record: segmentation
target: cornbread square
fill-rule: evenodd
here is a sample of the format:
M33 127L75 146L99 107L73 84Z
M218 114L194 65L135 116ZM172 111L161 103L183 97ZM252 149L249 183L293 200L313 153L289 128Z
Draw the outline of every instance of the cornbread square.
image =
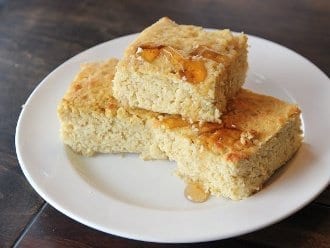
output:
M155 122L155 139L160 149L165 152L169 159L177 161L176 174L188 183L197 183L213 195L222 196L237 200L247 197L261 189L263 185L277 169L286 163L300 147L302 140L300 109L295 105L286 103L272 97L254 93L245 89L241 89L235 98L228 103L229 112L222 116L222 123L198 122L192 124L177 116L165 116Z
M90 156L96 152L114 153L119 152L130 152L141 153L143 158L156 159L168 158L177 162L176 174L188 183L196 183L212 195L225 197L236 200L247 197L261 189L266 180L280 167L293 156L301 144L302 138L299 108L295 105L289 104L269 96L260 95L247 90L241 89L238 93L228 104L228 112L222 116L222 123L200 122L190 122L177 115L160 114L144 110L125 108L114 99L111 92L111 86L116 60L111 60L104 63L86 64L75 79L59 105L58 112L61 123L61 135L64 143L69 145L74 151Z
M96 153L120 153L129 152L140 153L144 159L163 159L167 158L164 153L160 151L155 143L150 130L147 126L147 122L157 115L151 112L137 109L135 110L121 107L113 97L111 91L112 87L111 83L118 60L112 59L102 63L91 63L83 65L80 71L73 81L68 90L59 104L57 110L58 116L61 122L61 135L63 142L69 146L76 152L86 156L91 156Z
M226 106L227 100L233 97L244 83L247 69L247 38L244 34L234 35L228 30L220 30L208 32L201 27L186 25L179 25L168 18L163 18L144 30L125 52L124 58L118 63L113 85L113 95L125 106L136 107L161 113L178 114L191 121L205 121L220 122L220 117Z

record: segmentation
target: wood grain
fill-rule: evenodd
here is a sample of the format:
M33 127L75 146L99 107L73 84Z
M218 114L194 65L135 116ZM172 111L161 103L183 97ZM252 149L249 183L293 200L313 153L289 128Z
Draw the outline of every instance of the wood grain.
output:
M249 240L242 241L238 239L231 239L214 242L210 242L193 244L182 244L178 245L170 244L162 244L138 241L127 239L112 235L103 233L84 226L68 218L50 206L47 206L17 246L22 247L63 247L61 246L70 247L116 247L150 247L154 248L171 247L206 247L218 247L222 245L233 247L239 247L250 244L257 245Z
M21 247L51 246L56 247L70 246L75 247L105 246L109 245L123 247L165 247L165 245L132 241L104 234L83 226L72 221L48 207L42 209L38 218L34 219L43 203L42 199L36 194L26 180L19 167L15 151L14 137L16 124L22 105L33 90L47 74L70 57L92 46L119 36L140 31L161 17L168 16L181 23L188 23L214 28L229 28L236 31L241 31L275 41L296 51L312 61L329 76L330 72L330 35L329 31L330 15L330 1L326 0L261 1L255 0L244 1L206 0L146 1L130 0L113 1L91 0L70 0L64 1L42 0L0 0L0 247L8 247L14 244L17 239L22 238ZM217 247L221 245L236 247L253 245L296 246L323 246L326 242L330 243L329 220L330 190L329 186L311 205L289 219L258 232L238 238L217 242L193 245L197 247Z
M195 245L181 244L173 245L142 242L126 239L96 231L71 220L48 205L43 212L38 218L18 245L21 247L44 247L55 246L82 247L109 247L110 245L116 247L151 247L155 248L168 247L216 247L227 246L231 247L254 246L298 247L328 247L330 230L330 208L320 207L322 206L311 205L296 214L281 222L259 231L233 239L193 244Z
M262 245L271 245L277 247L329 247L330 221L330 208L316 205L309 205L309 206L300 211L287 219L277 224L247 235L240 237L242 240L255 241Z

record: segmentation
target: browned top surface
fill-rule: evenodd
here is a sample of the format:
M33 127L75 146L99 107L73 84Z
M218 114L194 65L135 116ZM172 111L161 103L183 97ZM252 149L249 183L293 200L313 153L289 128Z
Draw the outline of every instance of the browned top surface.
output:
M127 51L128 54L135 53L137 48L140 46L167 46L179 50L183 56L189 56L191 53L196 52L196 48L204 46L221 54L234 55L236 50L246 46L247 37L244 35L234 35L227 29L208 32L201 27L192 25L180 25L169 18L165 17L143 30L143 31Z
M112 82L118 61L117 59L111 59L101 62L94 62L83 64L80 70L72 82L69 86L67 91L58 106L58 113L60 117L69 112L82 112L89 113L92 111L104 114L116 114L118 109L121 107L113 96L112 93ZM141 109L126 108L126 112L136 115L141 116L141 118L151 118L156 116L159 114Z
M299 109L296 105L286 103L273 97L254 93L248 90L241 89L237 96L228 104L228 112L222 115L222 124L212 123L192 123L182 120L180 116L167 116L158 123L170 129L182 129L181 133L190 137L194 140L200 141L208 148L219 154L226 155L228 159L235 160L245 157L254 152L263 143L278 132L281 127L291 118L298 118L300 113Z
M120 67L123 70L130 67L135 68L132 70L140 70L146 73L160 72L166 73L171 77L175 77L184 78L184 80L193 84L204 82L205 86L199 86L208 88L207 85L213 85L218 75L225 72L224 68L233 61L242 53L246 53L247 45L247 36L243 34L237 35L233 35L228 29L209 32L205 31L202 27L191 25L180 25L167 17L163 17L152 25L144 29L137 38L126 50L125 55ZM141 57L146 61L141 67Z
M78 73L73 81L70 85L65 95L62 100L58 110L59 112L63 111L69 107L72 112L72 110L87 111L100 111L104 112L106 110L117 109L117 101L113 97L111 93L112 91L111 83L113 79L115 71L115 67L118 61L117 59L111 59L105 62L87 63L81 66L81 69Z

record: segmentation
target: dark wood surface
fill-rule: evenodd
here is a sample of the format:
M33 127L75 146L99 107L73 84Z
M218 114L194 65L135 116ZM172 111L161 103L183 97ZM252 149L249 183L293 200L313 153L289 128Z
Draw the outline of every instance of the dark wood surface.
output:
M236 31L242 31L269 39L291 48L309 59L329 76L330 72L330 1L326 0L278 1L274 0L228 1L195 0L189 1L178 0L174 1L144 1L122 0L118 1L72 0L65 1L41 0L0 0L0 247L9 247L15 245L19 247L199 247L212 247L227 246L231 247L254 246L299 247L330 247L330 191L329 187L309 205L294 215L278 223L253 233L225 240L191 245L186 244L170 245L134 241L99 232L75 222L52 208L39 197L28 183L21 171L16 157L14 140L16 123L23 104L31 92L46 75L63 62L74 55L92 46L119 36L140 31L162 16L168 16L179 22L199 25L215 28L229 28Z

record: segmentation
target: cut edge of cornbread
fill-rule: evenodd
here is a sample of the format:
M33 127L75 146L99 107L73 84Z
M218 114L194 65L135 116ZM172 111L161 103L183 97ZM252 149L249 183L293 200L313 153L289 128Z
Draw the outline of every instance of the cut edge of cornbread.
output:
M72 148L76 152L86 156L91 156L97 153L140 153L141 157L145 159L166 159L167 157L158 147L155 143L150 130L147 124L155 115L154 113L142 110L126 109L118 105L116 100L112 97L111 90L111 83L118 60L112 59L103 63L91 63L83 65L81 70L73 81L68 90L59 104L57 111L61 124L60 134L64 143Z
M179 114L185 118L194 121L204 121L221 122L221 114L225 111L227 100L234 97L244 82L248 65L247 60L247 38L244 34L234 35L228 30L219 30L211 32L205 31L200 27L188 25L179 25L168 18L161 18L158 22L145 29L127 49L123 58L118 64L113 86L114 96L125 106L135 107L162 113ZM183 65L188 61L195 61L192 63L202 63L206 70L206 78L201 82L190 83L184 73L187 68ZM147 61L141 55L143 46L158 47L167 51L161 50L151 63ZM206 53L191 56L200 46L207 47ZM209 59L215 54L222 60L217 62L213 59ZM200 70L193 67L192 72ZM174 52L169 55L167 50ZM180 58L173 62L173 58Z
M244 198L260 190L265 181L280 167L293 156L302 143L302 136L300 110L296 105L286 103L273 97L255 93L241 88L236 97L228 103L228 112L224 114L222 123L191 123L184 121L179 117L167 116L157 120L155 131L158 145L167 155L171 160L175 160L178 165L176 170L177 174L187 182L196 182L203 186L205 191L209 191L212 195L224 196L235 200Z
M260 190L264 184L276 170L286 163L300 147L302 139L300 127L301 125L299 116L289 119L278 132L259 147L254 154L249 155L239 158L222 157L219 153L206 149L204 145L188 136L182 134L182 130L165 131L160 129L155 129L158 144L161 150L165 152L169 159L177 162L176 174L187 183L195 182L202 186L205 192L209 192L213 195L226 197L235 200L243 199Z
M213 195L227 197L234 200L243 199L258 191L274 172L293 156L302 142L302 133L300 127L300 111L296 105L286 103L272 97L256 94L244 89L240 90L238 94L228 105L228 112L224 114L222 123L197 122L191 123L183 119L179 116L154 113L149 111L122 107L111 95L111 81L117 60L109 60L108 62L89 64L85 65L73 82L58 107L58 113L61 123L61 134L63 141L75 151L88 156L92 155L96 152L109 153L117 153L128 152L141 153L144 159L161 159L168 158L177 162L176 174L187 182L196 182Z

